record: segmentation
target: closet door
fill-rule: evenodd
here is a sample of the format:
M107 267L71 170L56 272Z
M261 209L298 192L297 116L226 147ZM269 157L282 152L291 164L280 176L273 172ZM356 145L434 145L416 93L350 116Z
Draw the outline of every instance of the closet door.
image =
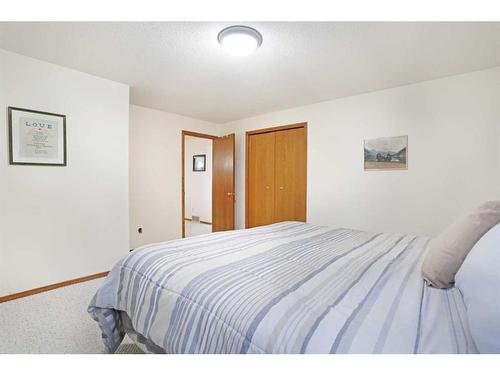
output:
M252 227L270 224L274 222L275 194L275 132L269 132L267 133L255 134L248 137L247 152L247 205L247 227Z
M303 127L276 132L275 155L275 222L291 220L306 222L306 195L307 173L307 144L306 129Z

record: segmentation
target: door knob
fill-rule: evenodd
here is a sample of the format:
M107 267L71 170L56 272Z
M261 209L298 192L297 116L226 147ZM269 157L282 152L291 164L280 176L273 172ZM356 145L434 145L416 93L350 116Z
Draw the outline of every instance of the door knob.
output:
M284 190L284 187L282 186L279 187L280 190Z
M235 194L231 192L227 192L227 196L231 196Z
M271 187L267 186L264 188L268 189Z

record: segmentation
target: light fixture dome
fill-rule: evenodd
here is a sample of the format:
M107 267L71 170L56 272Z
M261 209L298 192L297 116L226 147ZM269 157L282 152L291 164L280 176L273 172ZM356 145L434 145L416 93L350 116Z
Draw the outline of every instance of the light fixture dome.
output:
M222 29L218 35L218 40L222 47L230 54L234 56L247 56L256 50L262 43L263 39L261 34L255 29L247 26L235 25Z

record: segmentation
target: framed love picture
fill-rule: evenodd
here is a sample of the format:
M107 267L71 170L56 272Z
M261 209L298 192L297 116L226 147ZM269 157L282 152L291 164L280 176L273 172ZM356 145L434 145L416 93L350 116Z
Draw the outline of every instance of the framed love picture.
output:
M21 108L12 107L8 107L9 153L10 165L29 165L52 166L66 166L67 162L66 157L67 153L66 146L66 116L64 115Z

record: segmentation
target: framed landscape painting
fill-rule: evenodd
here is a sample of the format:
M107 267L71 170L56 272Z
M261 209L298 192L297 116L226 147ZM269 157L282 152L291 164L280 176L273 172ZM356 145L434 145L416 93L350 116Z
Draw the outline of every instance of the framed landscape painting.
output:
M394 137L387 137L368 139L364 141L364 170L406 170L407 168L408 154L408 136L396 136Z

